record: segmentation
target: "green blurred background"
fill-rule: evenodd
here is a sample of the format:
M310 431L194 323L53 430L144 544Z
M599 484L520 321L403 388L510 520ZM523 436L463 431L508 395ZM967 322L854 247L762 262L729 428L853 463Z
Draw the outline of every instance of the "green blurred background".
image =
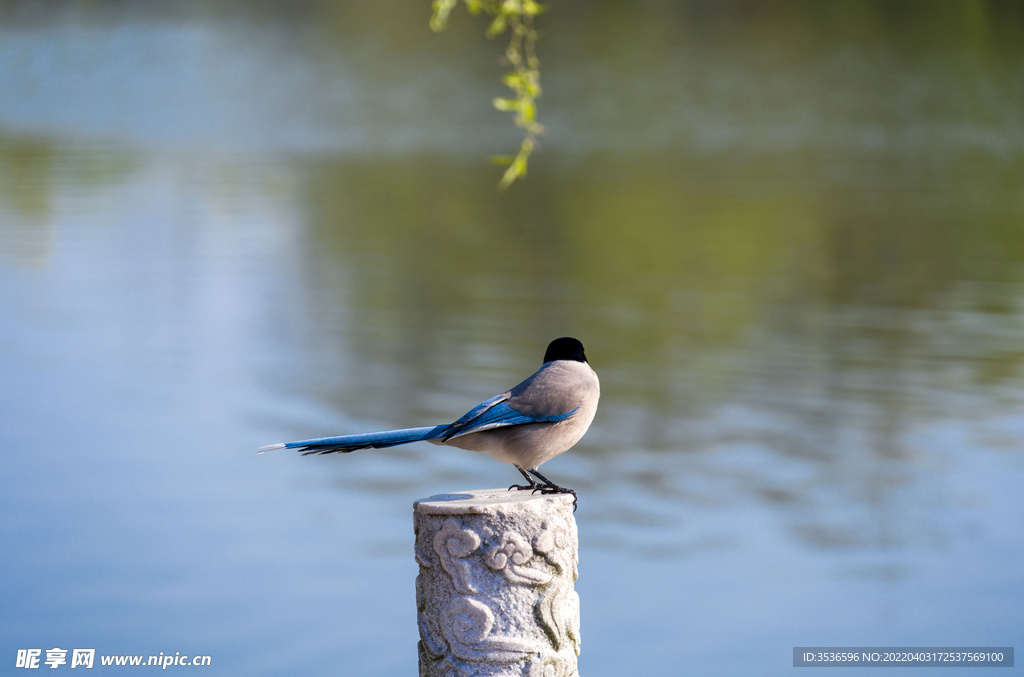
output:
M501 194L488 155L515 151L521 135L489 102L502 93L501 41L483 38L484 24L460 8L443 34L428 31L429 6L400 2L98 2L0 2L0 339L2 494L4 648L96 645L98 653L207 652L219 674L408 674L416 669L410 501L433 493L511 483L515 472L468 452L415 446L338 458L254 457L255 447L283 440L448 421L533 371L552 337L577 335L602 380L602 407L588 437L543 472L580 492L582 674L775 674L789 671L792 646L1011 646L1020 635L1024 415L1024 6L1017 2L553 2L539 19L542 84L539 119L547 128L525 179Z

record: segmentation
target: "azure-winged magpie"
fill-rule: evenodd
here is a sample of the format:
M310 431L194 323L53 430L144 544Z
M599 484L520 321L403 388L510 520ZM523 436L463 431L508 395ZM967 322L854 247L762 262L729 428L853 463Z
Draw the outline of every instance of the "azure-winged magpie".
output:
M600 392L598 377L587 361L582 343L575 338L563 337L551 342L547 348L542 365L538 371L513 388L482 403L451 424L336 436L269 445L260 449L260 453L282 448L294 449L304 454L346 453L360 449L389 447L423 440L470 450L486 452L497 460L514 465L528 481L529 485L513 485L510 489L531 490L543 493L570 493L576 499L575 491L556 485L537 471L540 465L566 451L578 442L589 428L597 409Z

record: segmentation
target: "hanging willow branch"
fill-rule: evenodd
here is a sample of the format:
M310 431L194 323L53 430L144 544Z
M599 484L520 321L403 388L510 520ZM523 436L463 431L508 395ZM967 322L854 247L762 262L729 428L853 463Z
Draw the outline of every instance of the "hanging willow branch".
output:
M470 14L477 15L482 12L493 17L485 33L489 39L511 30L511 38L505 53L505 61L513 68L502 77L502 82L514 92L514 97L493 99L493 106L499 110L514 112L514 124L524 130L524 138L516 156L495 156L490 159L496 164L509 165L497 186L503 191L518 178L526 176L528 159L537 144L537 136L544 132L544 127L536 121L536 99L542 95L539 80L539 63L534 47L539 36L533 26L534 17L544 11L544 7L530 0L463 0ZM443 30L451 13L459 0L434 0L430 28L435 31Z

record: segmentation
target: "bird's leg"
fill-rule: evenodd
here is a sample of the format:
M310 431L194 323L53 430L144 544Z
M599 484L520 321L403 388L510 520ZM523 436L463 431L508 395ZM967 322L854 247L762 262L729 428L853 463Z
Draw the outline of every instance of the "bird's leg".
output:
M519 470L529 483L529 486L518 485L514 484L509 487L509 492L513 489L520 490L536 490L540 487L536 482L522 467L515 465L516 469Z
M544 485L536 485L535 492L538 491L543 494L571 494L573 497L573 513L577 507L578 496L574 490L556 485L541 474L535 469L530 469L529 472L542 481Z

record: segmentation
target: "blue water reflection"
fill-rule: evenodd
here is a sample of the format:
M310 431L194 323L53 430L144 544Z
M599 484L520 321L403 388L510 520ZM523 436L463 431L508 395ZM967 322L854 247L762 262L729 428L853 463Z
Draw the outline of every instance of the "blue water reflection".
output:
M328 434L443 422L534 371L550 338L579 335L602 381L602 409L585 441L543 471L579 492L582 674L777 674L789 671L793 645L1013 645L1020 634L1024 405L1024 177L1020 46L1001 37L1021 17L995 14L982 43L948 47L956 21L904 43L889 31L897 16L858 30L813 10L771 18L647 8L628 17L600 5L551 12L547 106L551 132L527 182L500 196L481 160L516 138L487 107L494 55L468 22L445 36L418 35L426 20L391 10L309 9L309 17L267 7L227 16L185 7L164 16L126 2L47 14L14 2L0 40L0 525L0 618L5 662L21 647L95 647L99 654L209 653L218 674L410 674L416 670L411 503L423 496L513 483L516 472L471 452L421 445L329 458L254 454L261 444Z

